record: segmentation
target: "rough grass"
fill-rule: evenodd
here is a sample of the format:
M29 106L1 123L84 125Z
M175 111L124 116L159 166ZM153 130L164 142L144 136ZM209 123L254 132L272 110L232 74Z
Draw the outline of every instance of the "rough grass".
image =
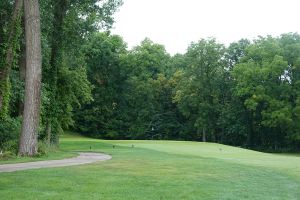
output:
M166 199L172 200L176 199L239 200L247 199L256 200L300 200L300 157L288 155L277 155L261 153L223 145L207 143L156 141L111 141L97 140L76 136L68 136L61 139L61 150L67 154L76 151L90 151L103 152L113 155L113 160L87 165L70 167L22 171L11 173L0 173L0 199L83 199L134 200L149 199L153 200Z

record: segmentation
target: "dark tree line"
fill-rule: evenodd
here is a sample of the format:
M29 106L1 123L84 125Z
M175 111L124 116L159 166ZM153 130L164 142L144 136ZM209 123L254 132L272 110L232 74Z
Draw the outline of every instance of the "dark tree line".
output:
M92 94L94 100L75 111L76 130L93 137L115 139L141 139L188 140L216 142L252 148L270 150L294 150L299 148L300 142L299 118L300 66L300 35L291 33L282 35L276 38L270 36L260 37L254 41L243 39L226 47L212 38L191 43L185 54L172 56L167 53L162 45L156 44L147 39L130 51L126 50L126 45L120 36L114 36L104 33L97 33L90 38L83 50L87 64L88 79L93 86Z

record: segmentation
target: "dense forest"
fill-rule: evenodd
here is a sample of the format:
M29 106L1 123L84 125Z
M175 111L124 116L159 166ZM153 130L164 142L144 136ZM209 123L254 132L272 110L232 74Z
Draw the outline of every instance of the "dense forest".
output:
M185 54L170 55L163 46L154 42L147 38L137 46L129 50L122 36L112 35L109 31L113 24L113 14L123 2L117 0L45 0L39 2L40 17L42 70L40 108L40 112L36 134L39 140L39 146L59 144L59 137L65 130L72 130L88 136L106 139L184 140L214 142L256 149L272 151L294 151L300 149L300 35L296 33L287 33L277 37L270 36L260 37L254 40L242 39L227 46L220 43L214 38L202 39L190 43ZM0 150L18 153L21 129L26 130L26 89L29 70L27 36L26 25L30 23L26 18L26 5L24 14L18 3L23 1L1 0L0 6Z
M92 86L92 101L82 105L74 110L75 129L84 134L95 137L113 139L142 139L187 140L216 142L252 148L259 148L271 150L286 149L291 149L299 147L300 81L300 35L291 33L282 35L278 37L260 37L254 41L243 39L226 47L212 38L199 40L190 44L185 54L169 55L163 46L146 39L138 46L129 51L126 50L126 45L119 36L110 35L106 33L96 33L89 40L83 49L87 65L87 77Z

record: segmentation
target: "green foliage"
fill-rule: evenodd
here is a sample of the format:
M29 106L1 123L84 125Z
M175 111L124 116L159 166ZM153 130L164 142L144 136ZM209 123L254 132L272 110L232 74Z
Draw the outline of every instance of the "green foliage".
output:
M163 45L157 44L147 38L139 45L130 50L120 36L110 34L109 30L113 23L113 14L123 2L120 0L46 0L40 2L41 10L43 68L42 93L42 106L39 139L53 142L58 141L58 135L67 129L75 129L84 134L99 138L122 139L151 139L206 140L234 145L273 150L300 149L300 35L296 33L283 34L279 37L260 37L253 41L243 39L226 47L212 38L204 39L191 43L185 54L169 55ZM13 1L0 1L0 71L6 66L6 55L8 46L12 45L14 58L9 76L0 81L0 117L3 130L1 141L2 149L7 141L8 147L11 141L17 141L15 134L10 135L8 132L18 133L19 128L13 126L22 114L24 85L23 67L24 39L20 18L15 28L10 22L13 9ZM16 29L15 37L9 38L10 29Z
M227 48L220 44L214 39L201 40L190 45L186 54L172 56L168 55L163 46L146 39L130 51L126 51L126 46L120 37L102 33L91 36L83 51L86 58L88 78L93 86L93 101L76 110L76 129L85 134L103 138L120 139L169 139L200 140L205 139L235 145L277 150L284 147L298 148L299 140L299 127L296 122L299 118L299 83L297 59L291 53L297 50L297 46L293 42L297 41L298 36L294 34L287 34L279 38L261 37L252 43L248 40L244 39L232 44Z
M254 132L261 132L261 136L259 140L256 139L256 145L263 145L267 146L271 143L277 148L278 145L283 145L286 139L291 132L297 132L297 130L293 128L293 124L297 122L293 118L293 108L294 106L291 100L297 92L293 92L293 85L290 83L294 75L290 73L289 56L284 48L281 47L282 42L288 39L286 34L280 38L273 38L269 37L265 38L261 38L248 47L247 52L245 56L240 63L235 66L233 70L233 75L236 81L235 92L234 94L238 97L242 99L246 108L252 115L252 120L251 125Z
M11 93L11 85L9 77L4 80L0 81L0 100L1 104L0 115L0 120L5 120L8 116L7 117L9 110L9 104Z
M93 84L92 97L93 101L92 102L81 107L77 113L76 119L77 119L76 127L82 131L91 134L97 133L100 131L109 130L115 126L115 130L118 129L118 120L113 118L119 110L121 98L119 96L122 91L123 84L126 77L125 73L123 73L120 67L122 52L125 52L126 45L120 37L116 36L110 36L105 33L99 33L90 38L88 42L84 47L83 51L85 55L87 64L87 72L89 81ZM113 130L106 133L108 135L114 135ZM89 123L89 127L85 125Z
M88 80L86 62L83 51L89 37L100 30L108 30L113 25L113 14L122 3L122 0L87 0L83 1L73 0L46 0L40 2L42 37L42 54L43 60L42 75L42 116L40 127L39 139L43 140L47 137L58 138L58 134L74 125L73 114L74 110L91 101L93 96L91 95L92 85ZM7 48L12 46L13 56L12 70L7 70L9 76L0 81L0 101L1 107L0 114L1 124L4 127L9 126L7 120L15 120L22 114L23 106L24 79L22 65L24 62L23 57L25 52L21 49L24 45L24 34L21 25L23 25L21 14L16 23L11 22L14 4L14 1L5 0L0 2L0 71L1 77L5 73ZM17 138L10 137L4 130L1 136L1 140L17 141ZM15 34L10 34L11 30L15 30Z
M43 156L48 154L50 149L49 145L45 142L43 141L39 141L38 146L38 152L36 156L38 157Z
M145 40L130 52L126 52L126 46L122 39L118 36L111 36L105 33L93 35L85 48L85 52L88 66L88 73L89 79L94 86L93 93L93 102L81 108L77 120L77 128L81 131L98 137L100 136L108 138L146 138L158 137L162 138L166 131L171 132L170 130L163 130L167 124L161 120L169 120L167 116L171 114L161 106L163 94L172 105L170 93L166 96L163 92L163 84L167 84L168 80L161 74L166 68L169 58L163 46L154 43L148 39ZM167 92L171 93L171 89L166 85Z
M4 149L4 158L8 158L12 156L16 156L18 152L19 144L17 138L14 138L14 140L10 140L4 143L2 149L3 151Z
M17 152L17 143L20 132L20 128L21 122L20 124L20 119L8 118L4 119L6 120L1 120L0 125L0 149L4 151L9 151L15 153Z
M4 120L9 114L9 105L11 96L11 92L10 73L11 69L15 67L19 51L20 45L20 38L22 34L21 22L22 18L22 12L18 13L14 21L12 15L13 11L13 2L9 1L4 1L0 3L0 13L1 17L0 24L0 80L0 120Z
M192 43L186 54L187 66L184 71L184 73L178 85L175 93L174 100L178 105L179 110L192 122L196 132L200 132L200 129L205 129L209 131L211 139L215 141L215 137L216 124L220 107L220 98L222 77L224 72L225 64L224 56L225 50L224 46L216 42L214 38L207 40L202 40L197 43ZM198 134L194 139L200 139Z
M86 62L84 52L85 46L87 45L89 36L102 29L106 29L110 28L113 22L112 15L121 4L120 0L115 1L111 0L101 2L97 0L75 1L62 0L64 1L51 0L42 3L42 17L45 22L43 29L44 60L43 81L45 94L43 100L43 135L48 137L53 134L57 135L74 124L73 117L73 110L79 108L83 104L87 103L92 100L91 92L92 87L88 80ZM51 15L48 14L49 6L51 9Z

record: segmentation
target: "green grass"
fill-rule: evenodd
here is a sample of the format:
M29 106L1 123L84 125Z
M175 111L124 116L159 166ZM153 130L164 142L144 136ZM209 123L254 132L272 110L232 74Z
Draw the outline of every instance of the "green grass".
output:
M66 200L71 199L144 200L174 199L241 200L245 199L258 200L300 200L300 156L266 154L223 145L208 143L157 141L111 141L97 140L76 136L65 136L61 141L62 156L66 156L75 151L89 151L90 147L97 152L104 152L113 156L113 160L92 164L79 166L22 171L10 173L0 173L0 199L45 199Z
M21 157L17 156L8 158L1 158L0 160L0 164L9 164L25 162L29 162L47 160L54 160L68 158L73 157L77 155L76 152L65 151L59 150L52 150L52 151L45 155L40 156L36 157Z

